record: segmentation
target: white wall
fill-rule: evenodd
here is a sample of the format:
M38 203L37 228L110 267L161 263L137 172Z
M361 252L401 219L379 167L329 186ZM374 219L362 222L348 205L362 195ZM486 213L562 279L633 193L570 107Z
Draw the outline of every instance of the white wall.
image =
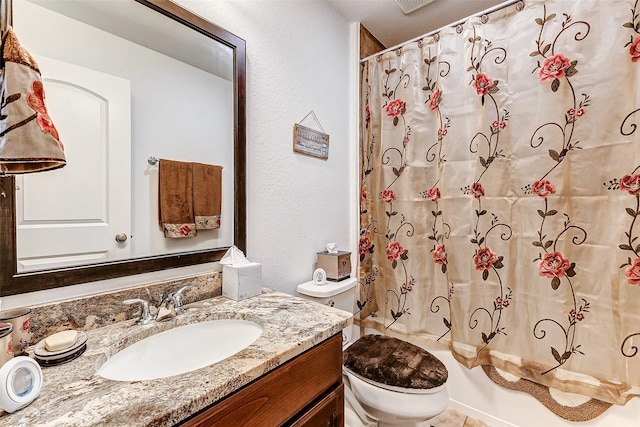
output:
M186 7L246 40L247 47L247 257L263 264L264 286L294 294L297 284L310 280L315 266L316 252L323 250L325 242L336 242L340 248L356 252L357 220L355 214L357 159L355 131L356 115L354 104L357 97L357 84L352 88L355 59L350 59L350 25L324 1L294 1L218 0L211 2L196 0L178 0ZM3 298L3 308L25 305L32 305L187 275L191 273L214 268L210 265L157 272L149 274ZM325 161L293 153L292 146L293 124L303 119L313 109L323 128L330 136L329 160ZM309 127L315 127L313 120L302 123Z
M248 258L263 264L263 277L265 286L294 294L297 284L310 280L315 266L317 252L323 250L326 242L336 242L339 248L354 251L357 234L357 222L353 222L353 199L357 192L353 178L357 165L356 140L350 127L358 122L351 108L357 100L357 86L350 87L351 65L358 60L350 59L349 24L324 1L248 0L228 0L212 2L180 0L186 5L247 41L248 78L247 120L248 154L247 164ZM330 138L329 159L325 161L292 153L292 132L294 123L300 122L312 109ZM305 120L304 125L315 128L314 120ZM355 266L355 253L351 260Z

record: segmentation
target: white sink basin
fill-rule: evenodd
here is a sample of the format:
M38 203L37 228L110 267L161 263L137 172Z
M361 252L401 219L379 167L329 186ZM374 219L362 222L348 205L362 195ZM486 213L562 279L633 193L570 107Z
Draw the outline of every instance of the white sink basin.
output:
M120 351L108 359L98 370L98 374L105 378L118 381L137 381L163 378L188 372L207 366L232 356L253 343L262 334L263 328L252 321L227 319L201 322L175 328L146 338Z

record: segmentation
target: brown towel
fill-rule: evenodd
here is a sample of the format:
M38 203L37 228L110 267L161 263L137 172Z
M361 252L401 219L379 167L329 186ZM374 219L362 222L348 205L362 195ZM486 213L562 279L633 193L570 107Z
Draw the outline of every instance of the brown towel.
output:
M197 163L193 163L193 200L196 229L215 229L220 227L222 185L222 167L217 165L212 165Z
M172 238L192 237L196 235L196 229L193 211L193 172L192 163L167 160L161 158L159 166L159 204L160 224L164 231L165 237Z

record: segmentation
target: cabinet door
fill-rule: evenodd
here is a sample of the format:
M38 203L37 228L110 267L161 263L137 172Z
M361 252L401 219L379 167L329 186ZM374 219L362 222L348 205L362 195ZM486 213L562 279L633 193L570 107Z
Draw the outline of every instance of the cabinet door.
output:
M338 388L342 382L342 334L339 333L256 380L219 402L202 411L180 424L187 427L201 426L232 427L246 426L259 427L272 427L284 425L295 416L303 419L306 408L320 406L328 392ZM342 401L337 394L334 398L335 405ZM320 402L312 406L314 402Z
M323 399L315 405L307 412L290 425L292 427L344 427L344 385L342 384L331 392Z

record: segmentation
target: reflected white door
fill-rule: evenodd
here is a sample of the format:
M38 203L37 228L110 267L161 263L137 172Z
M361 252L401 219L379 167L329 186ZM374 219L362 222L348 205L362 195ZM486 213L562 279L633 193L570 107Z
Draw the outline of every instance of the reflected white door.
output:
M63 169L21 176L17 181L17 243L18 271L31 271L128 258L130 253L131 215L131 169L130 165L131 143L131 88L128 80L49 58L34 55L42 71L47 109L64 145L67 164ZM128 237L125 242L117 242L115 236L122 233Z

